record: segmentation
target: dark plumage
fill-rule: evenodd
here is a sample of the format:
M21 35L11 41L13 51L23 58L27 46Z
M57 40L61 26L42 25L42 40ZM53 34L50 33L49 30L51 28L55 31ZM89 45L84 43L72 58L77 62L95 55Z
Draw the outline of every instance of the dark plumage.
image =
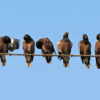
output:
M85 34L83 34L83 41L82 39L79 43L79 49L80 55L91 55L91 43L90 43L87 35ZM85 62L86 67L89 68L90 68L90 57L81 57L82 63L84 64Z
M72 47L72 43L69 39L68 36L68 32L66 32L65 34L64 32L63 39L59 42L57 42L57 47L59 55L60 54L64 54L69 55L71 52ZM61 60L63 60L63 63L64 67L68 67L69 65L69 61L70 57L68 56L64 57L66 56L59 56L58 58Z
M8 51L13 51L16 49L20 48L19 47L19 42L18 44L13 41L14 42L11 42L12 40L13 39L7 36L2 36L4 37L0 37L0 53L8 53ZM6 64L6 59L5 55L2 55L0 56L1 60L1 63L4 67ZM16 45L18 45L18 48L15 48ZM11 46L12 45L14 46ZM12 50L12 49L13 49L13 50Z
M8 53L8 45L11 41L10 37L6 36L2 36L4 37L0 37L0 53ZM1 60L1 63L4 67L6 64L6 59L5 55L2 55L0 56Z
M12 52L13 51L17 49L19 49L20 42L19 41L21 40L11 38L11 43L8 44L8 50Z
M98 34L97 37L97 41L95 45L95 55L100 55L100 34ZM97 68L99 68L100 70L100 57L96 57L96 64Z
M53 44L48 38L41 38L43 39L39 39L36 43L37 48L40 49L41 49L42 53L45 54L53 54L55 51ZM50 63L52 59L52 57L50 56L44 56L46 60L47 63Z
M35 43L33 39L31 38L32 37L26 34L24 37L23 47L24 53L29 54L34 54L35 50ZM30 67L31 65L32 60L33 61L34 56L25 56L27 66Z

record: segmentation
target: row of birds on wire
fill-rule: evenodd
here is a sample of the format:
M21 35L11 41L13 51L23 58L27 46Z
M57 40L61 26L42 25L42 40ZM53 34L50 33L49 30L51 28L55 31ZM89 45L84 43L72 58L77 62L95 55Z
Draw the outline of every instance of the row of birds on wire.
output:
M69 65L70 56L62 56L62 54L69 55L71 54L71 50L73 45L72 44L72 43L69 38L69 32L65 32L61 41L57 42L57 46L58 54L59 54L58 59L63 60L63 63L64 67L68 67ZM8 53L8 51L12 51L11 52L17 49L19 49L20 41L19 39L10 38L9 36L3 36L1 37L0 38L0 53ZM53 44L49 38L43 38L39 39L36 43L36 47L39 49L41 49L43 55L44 54L51 54L55 53L56 55L56 52L54 48ZM24 40L23 44L23 48L24 54L34 54L35 52L35 44L34 40L30 35L26 34L23 38ZM91 44L88 38L87 34L83 34L82 39L79 43L79 49L80 55L91 55ZM97 41L95 45L95 55L100 55L100 34L97 34ZM86 65L87 68L90 68L91 67L90 62L90 56L81 56L82 63ZM30 67L34 57L33 55L25 55L26 63L27 66ZM6 64L6 55L0 55L1 61L1 63L4 67ZM49 63L50 63L52 59L52 56L43 56L48 64ZM100 57L98 57L100 56L96 57L96 64L97 68L100 68Z

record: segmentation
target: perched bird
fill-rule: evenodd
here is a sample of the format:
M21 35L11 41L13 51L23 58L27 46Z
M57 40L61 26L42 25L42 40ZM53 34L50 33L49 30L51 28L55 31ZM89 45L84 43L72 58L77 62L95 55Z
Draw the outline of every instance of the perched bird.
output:
M97 41L95 45L95 55L100 55L100 34L98 34L97 37ZM96 57L96 64L97 68L99 68L100 70L100 57Z
M72 45L72 43L69 38L68 35L69 32L65 32L67 33L64 33L62 40L59 42L57 42L57 47L59 55L63 54L68 55L71 53ZM59 56L58 58L61 60L63 60L63 63L64 67L68 67L69 65L69 61L70 57L68 56Z
M51 43L50 39L46 38L41 38L43 39L39 39L36 43L37 48L40 49L41 49L42 53L45 54L53 54L55 52L56 54L52 41ZM47 63L50 63L52 59L52 56L44 56Z
M14 50L19 48L19 40L17 39L13 39L7 36L2 36L4 37L0 37L0 53L8 53L8 51L14 51ZM0 55L1 61L1 63L4 67L6 64L6 59L5 55ZM15 44L15 40L17 40L16 42ZM10 41L13 40L12 42Z
M80 55L91 55L91 43L90 43L87 35L85 34L84 33L82 38L84 39L80 41L79 44L79 49ZM90 62L90 57L87 56L83 57L85 56L81 56L82 63L84 64L85 62L86 67L89 68L91 67Z
M23 47L24 53L25 54L34 54L35 50L35 43L33 39L31 38L32 37L26 34L24 37ZM30 67L31 65L32 60L33 61L34 56L30 55L27 55L25 56L26 62L27 67Z

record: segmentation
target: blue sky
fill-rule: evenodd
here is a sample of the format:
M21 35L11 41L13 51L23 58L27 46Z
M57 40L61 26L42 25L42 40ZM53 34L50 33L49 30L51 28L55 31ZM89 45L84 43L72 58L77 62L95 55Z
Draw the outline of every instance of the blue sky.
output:
M79 54L78 49L78 44L82 36L83 33L87 33L87 34L92 45L92 54L94 54L94 48L96 40L96 36L100 31L100 1L98 0L40 0L0 0L0 36L8 35L14 38L17 38L21 40L20 47L20 49L13 52L14 53L23 53L22 47L23 37L26 34L28 34L32 36L32 37L35 41L36 42L39 38L46 37L50 38L54 45L57 52L56 44L57 42L61 40L63 35L66 31L70 32L69 35L70 38L73 43L72 54ZM95 58L91 58L91 69L86 69L86 68L81 62L80 58L74 58L76 57L71 58L69 68L64 68L61 61L60 61L55 57L54 56L51 64L47 64L43 58L44 57L34 57L34 60L31 68L27 68L26 66L25 59L23 56L10 56L12 57L7 56L7 66L5 67L0 66L0 100L62 100L96 100L100 100L100 82L99 78L100 74L100 70L96 69L95 64ZM36 48L35 53L41 53L41 51Z

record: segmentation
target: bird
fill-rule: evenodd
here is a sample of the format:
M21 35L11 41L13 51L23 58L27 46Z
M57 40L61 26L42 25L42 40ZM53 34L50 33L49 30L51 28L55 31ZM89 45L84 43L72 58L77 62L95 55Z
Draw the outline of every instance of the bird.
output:
M79 51L80 55L91 55L91 44L88 38L87 34L83 34L82 39L84 40L80 40L78 47L79 45ZM85 64L86 68L90 68L91 67L90 62L90 57L88 56L81 56L82 63Z
M62 55L60 54L69 55L71 54L72 45L73 45L71 41L70 40L68 34L69 36L69 32L65 32L61 41L59 42L57 42L57 46L58 54L61 55L57 57L59 58L57 59L63 60L63 65L64 67L68 67L69 66L69 62L70 58L69 56L61 56Z
M39 39L36 43L36 47L39 49L41 49L43 55L44 54L51 54L55 53L56 55L56 52L54 48L53 44L49 38L43 38ZM52 59L52 56L44 56L45 59L47 63L51 63Z
M95 55L100 55L100 33L96 35L98 36L95 38L97 38L97 42L95 44ZM96 66L99 70L100 68L100 57L95 57L96 59Z
M35 43L31 36L27 34L25 34L23 38L24 39L23 46L24 54L34 54L35 50ZM31 64L34 58L34 56L32 55L27 55L25 56L26 62L27 67L31 67Z
M20 40L11 38L8 36L3 36L1 37L0 38L0 53L8 53L10 50L11 52L17 49L19 49L19 41ZM2 66L5 66L6 64L6 59L5 55L0 55L1 61ZM13 41L12 42L12 40L13 40ZM16 41L16 42L15 43L15 41Z

